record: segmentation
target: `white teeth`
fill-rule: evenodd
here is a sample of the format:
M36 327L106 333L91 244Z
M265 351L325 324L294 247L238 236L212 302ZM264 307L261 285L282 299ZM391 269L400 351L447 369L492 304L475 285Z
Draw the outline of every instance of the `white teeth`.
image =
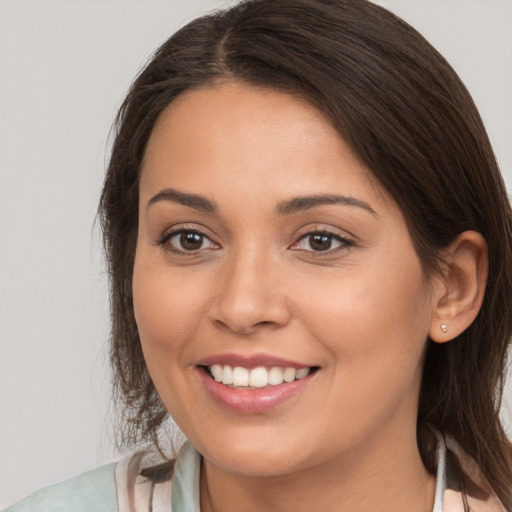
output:
M245 387L249 385L249 372L246 368L240 367L234 367L232 374L232 384L237 387Z
M222 378L222 383L227 384L225 385L233 384L233 371L231 367L227 365L223 367Z
M241 387L262 388L269 385L273 386L282 384L284 382L289 383L307 376L310 372L310 368L304 368L298 369L291 367L281 368L283 367L272 367L268 369L264 367L258 367L250 370L242 367L232 367L228 365L222 365L214 364L209 367L210 372L216 381L226 385L230 385L234 387Z
M294 381L296 377L296 369L291 367L287 367L284 371L283 377L285 382L289 383Z
M309 374L309 368L301 368L303 369L298 369L296 372L296 379L301 379L305 377Z
M223 371L221 366L216 364L213 364L210 369L212 374L214 378L217 382L222 382Z
M259 367L251 370L249 378L249 385L252 387L261 388L267 386L269 382L269 378L268 371L263 367Z
M283 368L277 367L272 367L269 372L268 381L270 385L278 385L282 383L284 381L283 374L284 371Z

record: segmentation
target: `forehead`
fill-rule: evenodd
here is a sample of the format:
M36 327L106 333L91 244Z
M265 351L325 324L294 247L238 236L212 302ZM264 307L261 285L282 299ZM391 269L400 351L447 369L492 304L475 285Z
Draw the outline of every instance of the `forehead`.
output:
M174 100L159 117L148 142L142 169L141 191L170 185L179 188L192 187L195 192L212 193L215 188L227 187L235 193L235 185L245 184L248 190L280 194L324 193L335 186L342 192L354 195L373 195L373 200L393 207L393 201L369 171L355 155L324 114L300 97L267 88L256 87L236 82L224 82L212 86L187 91Z

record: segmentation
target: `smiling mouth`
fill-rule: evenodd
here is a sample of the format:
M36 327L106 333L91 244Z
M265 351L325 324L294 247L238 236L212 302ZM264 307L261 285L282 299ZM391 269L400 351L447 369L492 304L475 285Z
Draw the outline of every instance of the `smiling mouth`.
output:
M232 388L247 389L260 389L269 386L278 386L284 383L290 383L304 378L316 371L318 367L295 368L291 367L258 367L249 369L239 366L235 366L215 364L203 367L208 375L217 382Z

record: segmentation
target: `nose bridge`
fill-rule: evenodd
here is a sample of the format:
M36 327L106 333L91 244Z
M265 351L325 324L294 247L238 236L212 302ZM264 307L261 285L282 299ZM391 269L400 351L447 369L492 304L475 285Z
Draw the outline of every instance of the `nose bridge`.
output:
M212 320L217 324L222 325L236 332L243 333L250 333L262 327L275 327L283 325L289 320L289 312L284 289L279 284L278 276L279 272L277 259L268 248L252 241L232 250L230 255L226 259L223 271L219 274L218 291L212 309Z

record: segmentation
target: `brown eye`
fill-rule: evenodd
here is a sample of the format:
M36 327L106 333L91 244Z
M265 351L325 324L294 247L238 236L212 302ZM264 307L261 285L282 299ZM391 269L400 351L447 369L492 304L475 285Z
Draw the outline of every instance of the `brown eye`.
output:
M180 246L186 250L196 250L200 249L203 243L203 237L196 233L191 233L183 232L179 237Z
M205 235L199 232L187 230L188 231L182 230L183 231L176 232L168 237L166 244L174 251L181 252L190 252L205 249L211 249L216 247L214 243Z
M332 237L324 234L309 235L309 245L312 250L318 251L322 251L329 250L331 247L333 242Z
M292 248L298 250L316 252L332 252L342 248L351 246L353 244L350 240L336 234L327 232L312 232L314 233L309 233L301 237L300 239Z

